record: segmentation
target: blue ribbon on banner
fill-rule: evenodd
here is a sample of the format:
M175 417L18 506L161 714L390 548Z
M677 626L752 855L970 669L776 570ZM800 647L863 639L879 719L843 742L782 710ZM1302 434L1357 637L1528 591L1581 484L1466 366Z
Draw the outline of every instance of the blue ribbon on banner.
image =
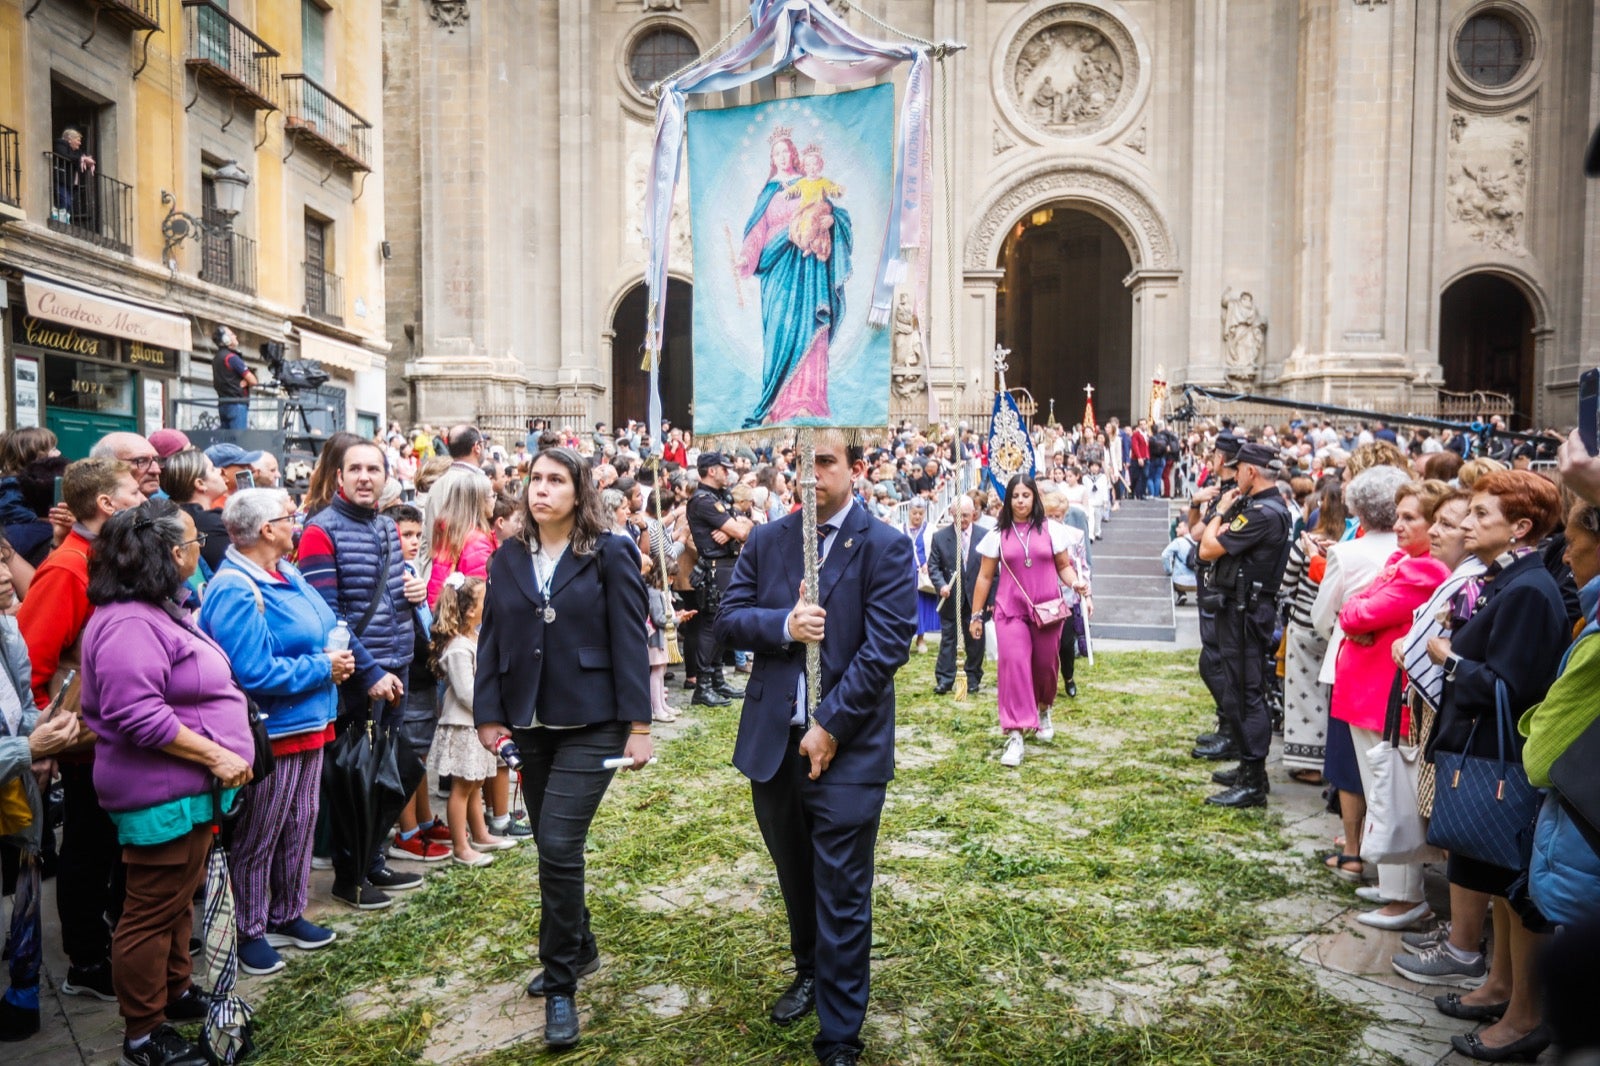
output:
M646 283L649 293L645 345L649 355L649 424L654 431L661 423L659 368L665 312L672 204L682 165L687 94L725 91L763 79L791 66L806 76L833 86L873 80L902 63L911 63L898 129L894 195L877 273L869 324L880 329L889 324L895 287L906 277L906 259L923 251L928 238L924 220L930 212L931 73L928 54L917 45L879 42L856 34L823 0L752 0L750 35L722 55L708 58L659 88L652 166L645 199ZM769 51L770 61L741 70Z

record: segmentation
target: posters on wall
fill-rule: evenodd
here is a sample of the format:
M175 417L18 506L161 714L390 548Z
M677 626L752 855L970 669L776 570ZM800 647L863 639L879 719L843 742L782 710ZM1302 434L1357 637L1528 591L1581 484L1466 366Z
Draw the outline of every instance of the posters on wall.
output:
M39 365L36 359L19 356L15 359L13 403L14 424L15 428L34 427L40 426L39 389Z

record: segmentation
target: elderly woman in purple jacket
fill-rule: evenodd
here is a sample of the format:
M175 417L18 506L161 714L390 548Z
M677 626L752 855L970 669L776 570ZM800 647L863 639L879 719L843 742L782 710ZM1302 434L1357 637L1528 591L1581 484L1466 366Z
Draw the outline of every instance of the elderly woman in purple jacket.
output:
M198 629L177 602L197 565L202 541L190 517L169 500L156 499L111 517L99 534L89 566L88 599L96 607L82 637L82 706L86 725L97 735L93 774L96 791L117 829L126 868L126 901L111 943L113 983L126 1028L122 1062L138 1065L192 1061L198 1053L168 1022L204 1016L206 1000L190 985L192 900L202 881L213 816L212 781L220 781L224 809L249 779L253 745L245 697L232 681L229 662L222 650Z

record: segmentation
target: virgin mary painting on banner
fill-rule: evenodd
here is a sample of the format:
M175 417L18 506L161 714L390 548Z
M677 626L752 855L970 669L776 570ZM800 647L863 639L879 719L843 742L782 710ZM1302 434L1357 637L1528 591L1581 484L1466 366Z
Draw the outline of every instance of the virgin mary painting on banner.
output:
M868 323L877 265L889 216L894 126L893 86L885 85L858 91L690 113L687 120L691 221L694 242L695 429L701 436L780 426L873 426L887 423L891 331Z

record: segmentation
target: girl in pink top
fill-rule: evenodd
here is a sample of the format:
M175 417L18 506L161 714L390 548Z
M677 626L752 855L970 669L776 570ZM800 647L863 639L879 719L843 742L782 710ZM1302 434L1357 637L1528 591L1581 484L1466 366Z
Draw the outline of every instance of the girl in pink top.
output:
M453 572L459 571L469 577L487 578L487 567L495 546L490 527L494 504L494 495L491 481L481 471L456 468L446 473L430 490L430 509L432 516L430 551L432 566L429 576L427 598L430 609L435 606L446 578Z

